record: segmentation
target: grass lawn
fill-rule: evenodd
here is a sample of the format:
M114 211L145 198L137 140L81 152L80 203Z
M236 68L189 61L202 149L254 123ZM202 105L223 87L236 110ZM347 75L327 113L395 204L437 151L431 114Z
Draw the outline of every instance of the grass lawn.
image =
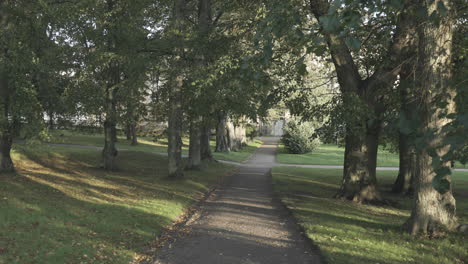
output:
M343 165L344 148L339 147L336 145L327 144L323 144L317 149L312 152L304 154L290 154L286 152L283 145L279 145L276 158L278 163L291 164L321 165ZM377 166L382 167L399 167L399 155L396 153L392 153L387 150L380 148L378 154L377 162ZM460 163L456 161L455 166L457 168L467 168L467 166Z
M221 177L232 172L235 167L218 163L210 163L201 171L187 171L185 180L172 181L165 179L167 158L162 156L145 152L127 151L119 153L119 172L108 173L96 167L100 157L100 151L91 149L75 149L60 147L40 146L41 149L33 149L18 145L13 154L17 169L16 173L0 174L0 263L10 264L17 263L45 263L49 264L76 263L127 263L140 254L147 243L152 241L162 228L169 225L182 214L187 207L202 196L212 186L219 182Z
M277 152L277 162L281 163L290 164L324 165L338 165L342 166L343 164L344 148L339 147L336 145L324 144L312 152L304 154L288 154L282 145L279 146ZM377 164L377 166L384 167L399 167L399 158L398 154L389 152L383 149L379 149Z
M86 134L65 130L56 130L51 133L50 143L55 143L70 144L92 146L103 147L104 143L104 136L100 134ZM131 146L129 141L128 141L123 137L118 137L117 149L122 149L136 151L140 151L162 153L167 153L167 139L161 139L155 142L150 138L139 137L138 140L139 144L136 146ZM233 151L229 153L214 153L215 141L210 142L215 159L232 161L237 162L243 162L249 159L253 152L263 143L259 140L256 139L250 142L243 148L239 151ZM182 154L188 155L189 138L183 138Z
M234 151L227 153L213 152L213 155L215 159L232 161L239 162L243 162L248 160L256 150L257 148L261 146L263 142L261 140L255 139L254 140L247 143L247 146L243 147L242 149L238 151ZM215 143L216 142L211 141L213 147ZM213 149L214 151L214 146Z
M325 169L312 169L285 167L275 167L273 171L273 181L275 191L292 211L294 215L305 229L306 233L321 249L324 256L329 263L423 263L427 264L452 263L457 264L468 263L468 236L454 233L449 234L442 238L430 239L414 238L401 232L401 226L409 216L411 208L411 199L393 195L389 191L397 172L387 171L378 171L378 177L386 198L398 202L398 207L378 207L331 199L339 187L341 179L341 170ZM455 172L453 177L455 197L457 201L457 212L462 222L468 222L468 172Z
M87 134L66 130L53 130L51 134L50 140L47 142L54 143L70 144L81 145L103 147L104 145L104 136L101 134ZM139 144L135 146L131 146L129 141L126 140L126 138L118 136L117 149L124 149L137 151L158 152L164 153L167 152L167 139L162 139L155 142L150 138L143 137L139 137L138 140ZM183 154L188 154L188 138L183 138L183 142L182 149Z

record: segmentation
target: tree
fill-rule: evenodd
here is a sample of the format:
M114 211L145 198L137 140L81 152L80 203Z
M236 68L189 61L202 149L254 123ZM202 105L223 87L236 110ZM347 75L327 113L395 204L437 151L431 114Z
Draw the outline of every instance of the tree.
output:
M456 91L451 84L452 72L452 49L454 17L451 1L445 0L428 1L424 0L418 2L419 7L425 12L417 16L418 22L418 61L416 73L417 82L414 92L418 101L417 107L418 123L417 131L421 144L417 145L414 206L410 218L405 224L407 232L414 235L421 233L436 234L442 227L454 231L459 225L456 215L456 209L455 200L452 193L450 174L450 161L442 159L450 149L450 145L443 139L448 135L443 129L449 122L449 115L454 113L456 109L455 102Z
M30 76L34 74L34 62L36 57L30 44L32 43L30 25L34 25L36 17L31 15L42 12L41 6L35 3L26 1L4 1L0 3L0 33L2 37L0 41L0 172L14 171L14 165L10 154L13 143L13 137L18 133L21 128L33 131L27 134L33 135L37 135L42 128L41 108L37 96L37 92L34 88Z
M169 161L168 170L168 177L173 178L179 178L183 177L182 152L182 117L183 111L182 107L183 101L183 90L185 78L184 73L185 61L184 63L185 35L187 32L185 17L187 5L187 0L176 0L174 6L171 30L173 34L172 42L177 43L174 51L174 55L171 61L171 69L168 83L170 84L169 97L168 126L168 157Z
M335 67L345 109L356 115L362 114L359 119L351 118L347 119L346 127L343 181L339 191L336 195L337 198L346 198L358 202L371 202L381 200L380 194L377 189L376 166L379 135L382 123L382 115L385 110L385 100L387 91L391 89L400 71L402 64L402 52L408 45L408 41L412 40L410 18L405 10L409 8L409 2L405 5L397 19L396 31L385 52L380 52L386 54L386 59L380 61L371 75L366 78L362 77L352 53L353 45L358 40L350 36L346 39L340 34L341 27L338 21L339 14L337 11L340 7L335 3L319 0L310 0L310 7L313 14L320 24L320 32L324 35L333 63ZM360 17L359 13L351 12L344 12L345 16L343 20L351 24Z

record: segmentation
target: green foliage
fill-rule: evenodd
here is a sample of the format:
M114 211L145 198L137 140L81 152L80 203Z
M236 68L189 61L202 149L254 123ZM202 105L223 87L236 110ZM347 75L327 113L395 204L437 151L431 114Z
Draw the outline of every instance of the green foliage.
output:
M245 125L246 132L246 136L251 140L254 140L258 135L258 131L255 125L249 123Z
M282 143L284 144L285 148L289 153L296 154L302 154L306 153L311 152L315 149L320 145L320 141L316 138L314 138L314 128L311 124L307 122L299 123L293 120L289 122L286 126L284 130L284 134L281 139Z

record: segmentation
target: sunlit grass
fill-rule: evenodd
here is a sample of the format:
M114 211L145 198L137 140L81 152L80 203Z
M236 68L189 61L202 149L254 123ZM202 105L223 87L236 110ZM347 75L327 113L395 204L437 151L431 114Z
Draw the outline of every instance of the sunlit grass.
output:
M401 227L410 214L411 204L411 199L389 193L397 172L387 171L378 172L378 177L385 197L399 204L395 207L386 206L382 207L364 205L360 205L350 202L332 199L339 187L341 179L341 170L312 169L285 167L275 167L273 171L274 188L286 205L292 210L294 215L304 228L307 234L320 248L329 263L439 263L455 263L459 264L468 262L466 251L468 247L468 236L459 234L449 234L443 238L433 239L418 239L402 233ZM453 179L458 214L462 222L468 222L468 172L455 172Z
M303 154L290 154L285 151L284 146L280 145L277 152L277 162L281 163L290 164L298 164L321 165L343 165L344 148L337 146L338 145L323 144L315 150L309 153ZM399 167L399 159L398 154L390 152L384 149L379 149L378 156L377 165L383 167Z
M66 130L55 130L50 133L51 137L49 141L51 143L70 144L88 146L103 147L104 143L104 136L101 134L87 134ZM152 138L146 137L139 137L138 140L139 144L135 146L131 146L129 141L128 141L123 137L118 137L117 148L122 150L141 151L157 153L167 153L167 138L162 138L155 142ZM248 142L247 145L238 151L232 151L228 153L218 153L214 152L215 144L215 140L210 142L215 159L239 162L243 162L249 159L253 153L262 143L260 140L256 139L255 140ZM188 155L189 138L182 138L183 143L182 148L182 154Z
M261 140L255 139L252 141L248 142L246 146L244 146L241 150L237 151L232 151L228 153L217 152L213 152L213 155L215 159L232 161L239 162L243 162L248 160L257 149L257 148L261 146L263 142ZM214 146L215 145L213 141L212 146Z
M167 167L166 157L143 152L128 151L119 153L118 172L108 173L98 168L100 151L96 150L41 146L40 149L23 148L14 152L14 159L17 166L17 173L0 174L0 263L127 263L143 251L145 244L153 240L162 228L170 224L192 203L199 198L224 175L232 171L233 167L217 163L208 163L202 171L187 171L185 180L173 181L165 179Z

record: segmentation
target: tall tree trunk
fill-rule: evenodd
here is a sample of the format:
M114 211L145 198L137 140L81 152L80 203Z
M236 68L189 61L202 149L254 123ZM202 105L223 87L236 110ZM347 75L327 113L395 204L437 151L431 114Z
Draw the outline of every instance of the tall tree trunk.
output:
M400 58L410 38L410 27L408 22L412 19L403 8L400 15L394 36L387 50L386 60L379 65L371 76L363 80L355 63L351 52L342 36L338 32L327 31L325 27L321 27L321 32L325 37L336 72L345 105L350 105L346 97L358 97L368 106L370 110L374 110L375 119L381 119L380 114L385 106L383 94L390 90L398 75L402 65ZM363 135L356 135L352 123L348 122L345 146L344 168L342 185L336 197L341 198L347 198L359 202L367 201L371 202L381 198L376 186L375 169L375 161L378 143L378 133L374 133L373 129L367 130L365 125L361 125ZM309 0L311 11L320 24L329 13L330 2L325 0ZM368 123L369 120L361 120L362 123ZM409 1L403 4L409 5Z
M132 139L131 130L131 126L130 122L128 122L125 127L125 131L126 139L127 141L131 141Z
M445 134L441 129L449 120L441 115L445 112L451 114L455 111L455 91L449 84L451 76L451 62L453 27L453 21L451 17L451 5L449 0L420 0L421 8L428 11L428 16L425 16L419 24L418 33L419 40L418 67L416 73L417 84L416 91L418 102L418 108L417 112L420 119L419 131L422 136L421 150L417 153L416 164L414 206L410 218L405 224L407 232L413 235L437 233L442 227L453 231L459 226L456 214L456 206L451 187L444 193L438 192L433 186L433 180L437 175L433 166L433 158L438 158L446 154L450 146L444 143ZM436 14L438 9L442 4L448 11L449 15ZM450 175L441 175L451 184ZM438 22L431 20L434 14L440 18ZM443 166L450 168L450 163L446 162ZM440 104L441 97L446 105Z
M231 152L230 145L229 131L227 128L227 114L221 112L218 116L218 123L216 129L216 143L215 152Z
M48 114L49 115L49 119L48 128L49 130L53 130L54 128L54 114L51 110Z
M168 177L173 178L178 178L183 177L182 152L182 94L183 78L182 76L178 76L175 83L172 88L172 94L169 103L169 109L168 132L168 157L169 161L168 170Z
M106 98L105 103L106 111L106 115L104 123L104 131L105 143L104 148L102 152L103 162L103 168L107 170L116 170L116 162L115 160L118 153L115 146L116 142L116 106L115 97L116 89L109 85L106 89Z
M13 140L13 133L12 129L13 125L11 125L9 120L10 106L10 88L8 84L7 74L1 71L0 72L0 114L1 112L0 121L0 172L10 172L14 170L14 165L10 154L12 146ZM13 120L13 124L16 122Z
M369 133L364 137L360 137L350 132L345 136L345 150L344 161L343 180L340 189L334 198L345 198L359 203L366 202L372 202L382 200L377 188L376 169L376 160L378 144L378 134Z
M182 46L175 50L177 55L174 59L173 64L173 71L180 71L171 73L171 88L169 98L168 138L168 178L179 178L183 177L182 150L182 122L183 116L182 101L182 97L184 78L182 71L183 65L183 60L182 56L184 51ZM175 37L175 41L180 41L184 38L183 34L185 31L185 21L186 0L176 0L174 7L174 27L177 31Z
M408 135L406 135L401 132L399 134L399 172L396 180L392 188L392 192L396 193L411 194L414 192L413 186L413 180L415 161L415 155L414 148L410 144L408 139Z
M131 141L131 145L134 146L138 145L137 130L137 124L134 120L130 125L130 131Z
M201 160L201 129L199 119L195 119L191 121L190 126L190 135L189 152L189 156L188 160L187 169L198 169L200 168Z
M0 172L10 172L14 170L14 167L12 159L10 154L12 146L13 141L12 138L12 134L10 129L4 127L1 132L0 141Z
M213 160L210 143L211 132L211 128L209 122L204 117L203 119L200 126L200 133L201 131L200 139L201 159L204 160Z

